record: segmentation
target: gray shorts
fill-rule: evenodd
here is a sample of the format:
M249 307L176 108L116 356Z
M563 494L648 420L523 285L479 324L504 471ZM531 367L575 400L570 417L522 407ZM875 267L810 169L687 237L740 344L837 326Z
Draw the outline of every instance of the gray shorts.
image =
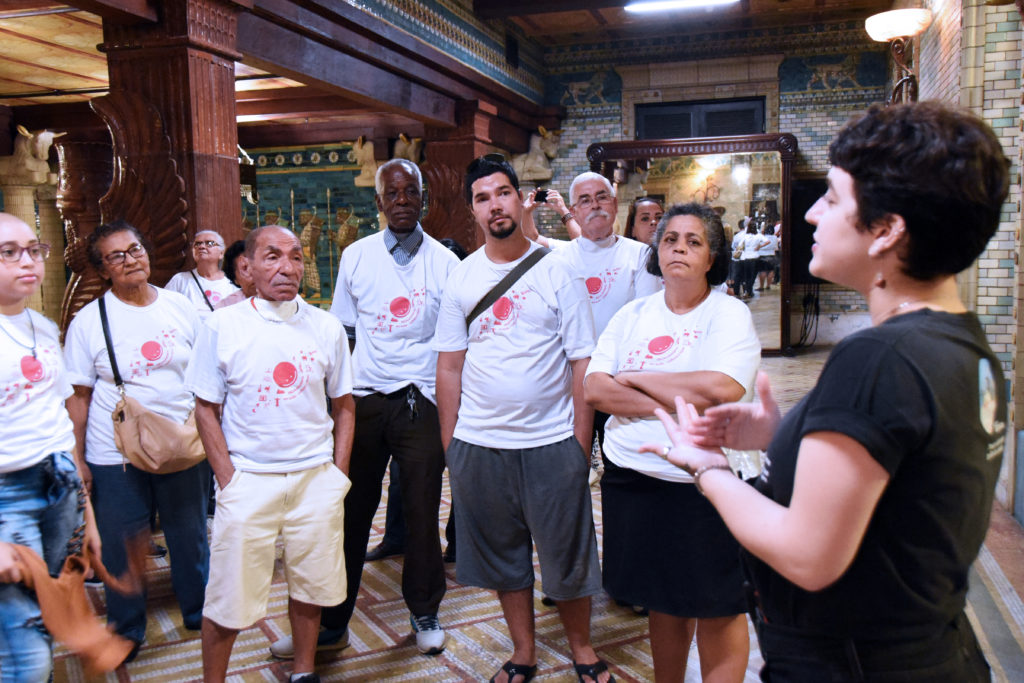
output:
M446 454L456 514L456 536L458 540L457 579L460 583L501 591L518 591L534 585L533 546L535 541L540 565L542 588L545 594L557 600L569 600L596 594L601 591L601 577L588 476L589 464L574 436L556 443L527 449L499 449L480 446L453 439Z

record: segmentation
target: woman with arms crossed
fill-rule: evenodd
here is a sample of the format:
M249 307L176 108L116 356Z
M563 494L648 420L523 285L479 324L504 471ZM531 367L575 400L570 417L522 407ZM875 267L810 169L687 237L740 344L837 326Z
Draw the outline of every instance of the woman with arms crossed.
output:
M765 681L989 681L989 670L964 613L968 571L985 536L1003 447L1006 413L1004 378L977 319L960 301L955 276L979 255L995 231L1007 192L1009 163L991 129L971 116L932 102L873 109L846 125L831 145L827 192L806 214L815 229L810 273L860 291L868 302L874 326L850 336L833 350L814 389L782 421L765 376L758 379L759 404L712 407L685 427L686 410L679 424L661 412L674 446L646 446L689 472L746 551L745 558L754 586L758 633L765 666L761 675ZM767 448L767 464L755 488L727 473L717 447Z
M63 402L73 391L64 370L58 330L54 323L26 307L27 300L38 288L44 275L44 262L50 251L49 245L40 243L34 231L16 216L0 212L0 412L0 681L34 683L48 680L52 674L51 638L41 623L40 609L34 593L24 586L12 543L28 546L46 560L50 573L56 575L62 567L73 533L85 520L87 544L94 560L99 560L100 547L91 510L73 459L75 440L72 425Z
M691 203L669 207L652 239L648 271L664 278L665 290L627 303L612 317L593 352L585 380L585 399L596 409L610 414L604 439L605 473L601 482L604 529L603 583L607 592L616 599L648 608L655 679L660 683L683 683L689 646L695 631L703 680L721 683L743 681L749 648L739 548L714 508L694 490L691 476L654 455L636 452L641 445L659 437L663 429L654 415L654 408L671 406L674 396L681 393L701 408L749 396L760 359L760 346L748 307L715 288L726 276L730 255L719 216L708 206Z

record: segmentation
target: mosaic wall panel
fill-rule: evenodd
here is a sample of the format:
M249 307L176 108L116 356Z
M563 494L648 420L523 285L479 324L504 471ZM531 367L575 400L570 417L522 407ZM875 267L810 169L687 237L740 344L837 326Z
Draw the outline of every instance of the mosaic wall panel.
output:
M332 298L341 251L354 240L376 232L379 228L373 187L356 187L355 180L360 174L360 168L354 163L354 154L350 145L295 147L247 150L257 163L259 204L255 206L244 199L242 205L244 226L246 230L259 225L274 224L289 228L299 235L306 261L302 295L310 303L328 308Z
M347 0L350 4L395 26L534 102L540 102L544 93L543 70L543 54L540 46L530 40L512 23L504 21L481 22L472 12L472 0ZM519 68L513 68L505 61L505 40L506 32L516 36L519 46Z

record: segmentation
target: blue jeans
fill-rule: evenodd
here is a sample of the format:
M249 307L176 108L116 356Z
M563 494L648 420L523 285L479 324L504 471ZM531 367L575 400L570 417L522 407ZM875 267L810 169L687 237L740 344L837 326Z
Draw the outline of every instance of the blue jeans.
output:
M52 453L38 464L15 472L0 474L0 541L28 546L44 558L52 575L59 573L75 531L82 524L84 499L80 501L78 493L82 486L70 453ZM0 682L36 682L49 680L52 668L51 637L43 625L38 604L33 593L19 583L0 583Z
M125 539L147 529L153 508L158 512L170 556L172 585L180 607L185 627L192 630L200 628L209 566L209 552L206 522L206 515L210 467L204 461L189 469L171 474L150 474L131 465L90 465L93 480L92 497L93 507L103 547L103 564L115 576L124 572L127 566ZM114 624L117 633L137 643L144 642L146 627L146 594L124 595L105 588L108 623Z

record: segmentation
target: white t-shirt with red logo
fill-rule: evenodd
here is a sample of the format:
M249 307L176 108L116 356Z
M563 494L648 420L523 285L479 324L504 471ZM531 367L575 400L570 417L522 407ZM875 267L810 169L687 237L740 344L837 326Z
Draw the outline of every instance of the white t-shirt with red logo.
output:
M434 334L442 290L449 274L459 263L458 258L438 241L425 234L417 253L407 265L399 265L387 250L384 240L384 232L380 232L353 243L342 254L337 285L331 311L344 325L356 328L356 342L353 355L354 395L361 396L372 392L391 393L412 382L430 400L435 402L436 363L437 353L429 346Z
M286 321L258 311L253 298L215 311L202 327L185 380L186 387L202 400L223 405L221 424L233 466L238 470L261 473L281 473L305 470L334 460L333 422L327 411L327 397L336 398L352 392L352 370L347 338L341 322L332 315L297 298L298 311Z
M717 371L725 374L738 382L745 390L745 400L750 398L760 360L760 345L748 306L736 299L713 289L704 301L693 310L681 315L673 313L667 306L662 292L628 303L614 316L599 339L586 374L605 373L613 376L626 371L665 372ZM639 446L648 443L669 443L664 428L657 416L642 418L620 417L613 415L606 424L603 453L616 465L633 469L649 476L669 481L690 482L692 477L654 453L638 453Z
M66 375L57 326L35 311L26 308L22 313L12 316L0 315L0 325L5 333L0 333L0 473L14 472L34 465L51 453L73 450L75 442L72 425L63 401L73 392ZM35 348L33 356L33 337Z
M109 291L104 296L116 361L127 395L139 401L145 408L183 424L193 407L193 398L184 385L184 374L191 355L200 322L191 302L177 293L154 287L157 299L147 306L133 306L122 301ZM125 460L115 445L111 415L120 397L114 379L105 342L97 300L84 307L70 323L65 342L65 356L71 385L92 387L84 454L88 463L98 465L121 465Z
M589 357L595 337L592 317L582 281L551 254L546 255L485 311L472 322L467 332L466 317L491 288L539 245L532 243L523 258L501 265L488 259L482 247L455 268L445 284L433 347L437 351L467 351L463 370L461 403L454 437L471 444L499 448L530 448L554 443L573 435L573 416L570 361Z
M613 315L627 302L654 293L662 288L661 279L647 272L646 267L650 247L637 241L620 236L614 236L614 240L608 240L608 244L600 244L584 237L575 239L566 247L557 251L554 255L565 260L584 281L593 313L597 335L601 334Z
M240 290L226 277L214 280L206 279L194 270L176 273L164 288L183 295L191 301L203 319L212 312L204 299L203 294L209 299L209 303L216 308L222 299ZM202 292L193 277L194 272L202 287Z

